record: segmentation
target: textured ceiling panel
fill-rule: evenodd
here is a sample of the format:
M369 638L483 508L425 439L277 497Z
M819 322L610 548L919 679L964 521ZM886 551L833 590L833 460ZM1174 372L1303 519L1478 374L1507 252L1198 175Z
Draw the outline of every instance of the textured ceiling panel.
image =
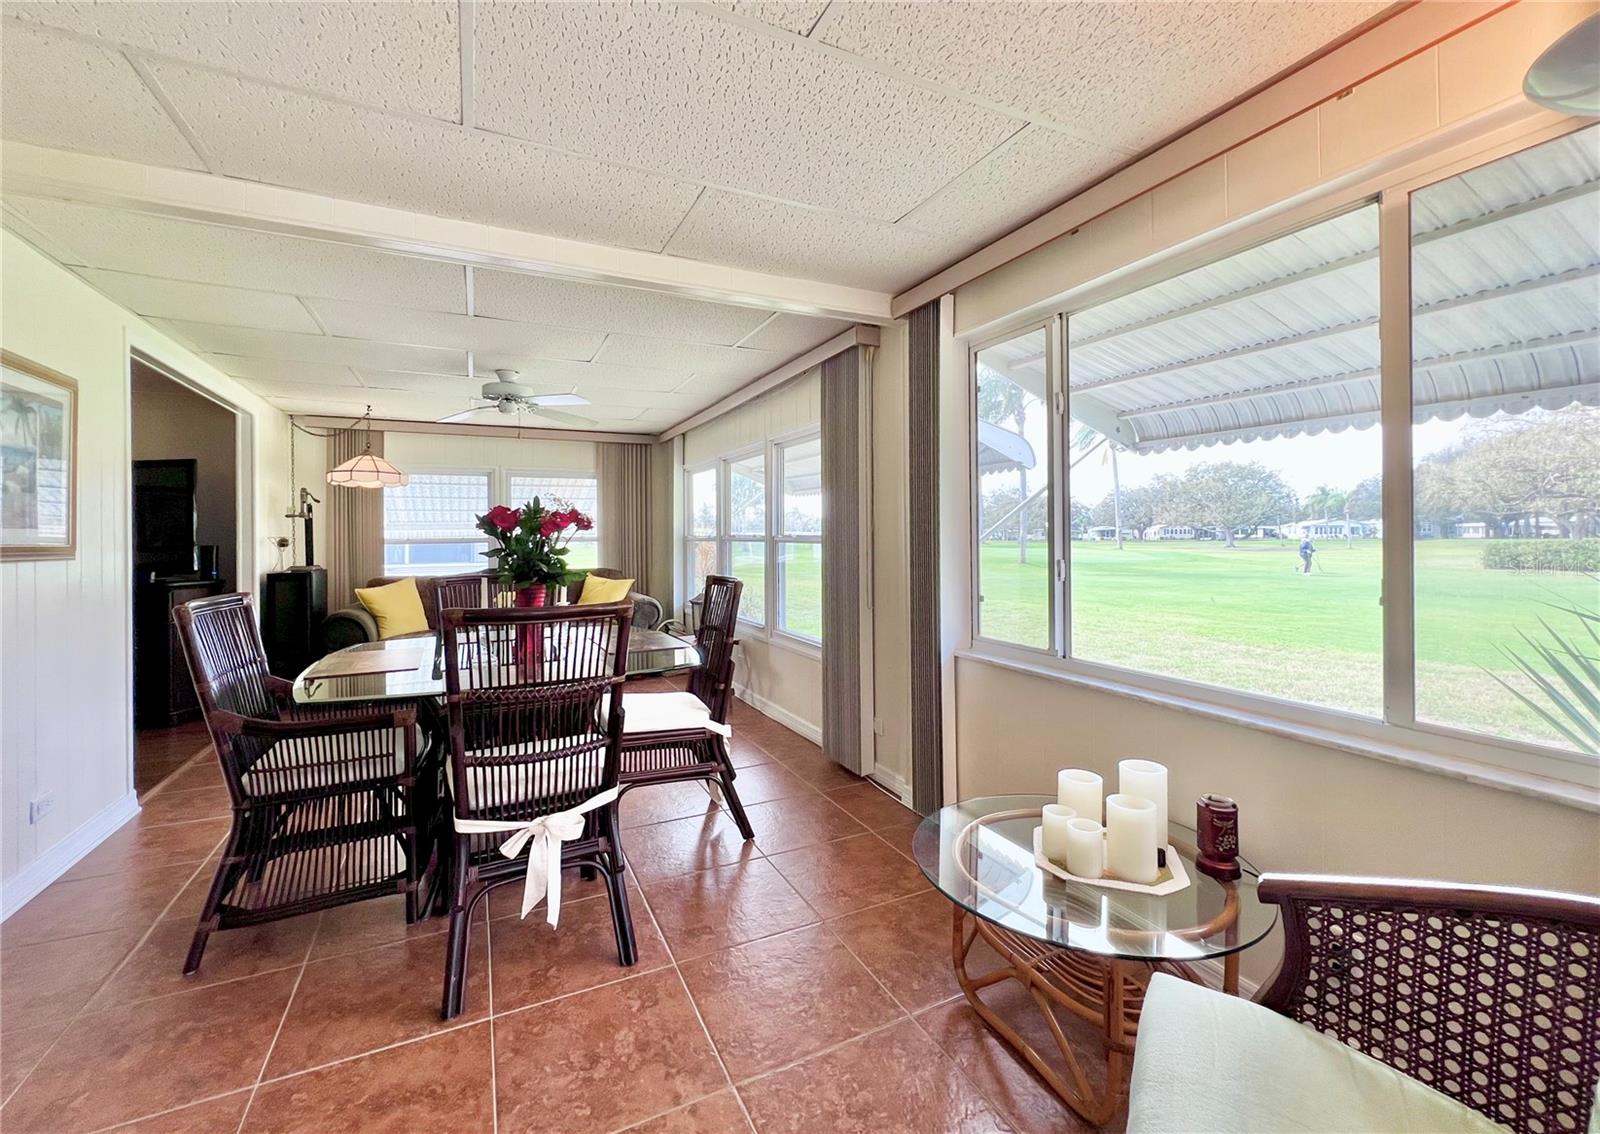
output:
M677 342L669 340L624 334L608 335L594 361L637 366L652 366L691 370L697 374L707 374L719 377L756 377L786 361L786 356L772 352Z
M371 342L364 340L257 330L171 320L153 320L155 324L202 352L276 359L292 362L328 363L366 368L430 372L449 372L465 365L465 351L427 347Z
M154 72L220 170L226 174L362 201L611 245L659 250L692 203L699 186L533 146L510 138L368 110L177 65L156 64Z
M634 288L599 285L484 269L474 269L475 313L481 316L604 331L626 328L638 333L720 345L731 345L761 324L769 312L760 309L707 302Z
M477 122L485 128L678 176L891 221L979 159L1016 128L1011 120L784 39L751 31L691 7L611 4L506 4L479 7L476 26Z
M816 318L786 313L780 313L753 335L741 343L743 347L774 352L789 357L794 357L836 336L852 326L848 321Z
M358 302L318 299L309 301L328 334L388 342L458 348L482 353L511 354L520 357L583 360L592 358L605 338L604 333L416 310Z
M542 388L566 388L579 384L592 388L668 392L676 390L690 379L691 371L687 369L663 369L655 367L618 365L604 362L557 362L539 360L519 369L521 380ZM492 373L493 361L491 356L481 355L476 360L480 378Z
M324 242L162 218L95 206L8 196L6 204L56 244L70 250L73 264L198 282L314 296L381 296L394 304L460 313L465 311L464 270L461 266Z
M1386 0L1281 3L1274 0L1189 0L1183 3L1078 2L1045 4L967 3L936 0L930 3L881 2L845 5L820 33L821 40L866 58L1055 122L1105 143L1139 151L1205 116L1389 6Z
M1038 126L1026 126L984 161L941 189L899 221L902 226L915 227L948 241L952 256L964 252L966 246L987 243L1063 201L1074 188L1093 182L1127 159L1119 152Z
M157 278L142 275L82 268L78 274L113 300L137 314L149 317L163 317L264 329L318 333L319 327L299 300L291 295Z
M945 241L918 229L808 210L775 202L708 189L665 249L672 254L735 266L886 291L896 291L917 282L953 258Z
M828 0L711 0L712 5L740 15L750 17L800 35L807 35L829 5Z
M460 121L460 72L456 3L122 3L5 3L4 14L155 53L388 108Z
M207 360L223 372L253 385L258 382L302 383L335 386L358 386L360 382L356 371L344 365L294 362L248 356L215 354L207 356Z
M175 167L204 169L203 163L125 58L114 52L37 31L15 21L5 21L0 39L0 100L4 107L0 130L7 139Z

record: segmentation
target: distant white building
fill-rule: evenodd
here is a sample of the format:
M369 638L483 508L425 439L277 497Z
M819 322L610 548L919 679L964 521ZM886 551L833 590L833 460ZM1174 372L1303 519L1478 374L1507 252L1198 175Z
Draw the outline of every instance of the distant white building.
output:
M1144 538L1148 540L1191 540L1197 538L1197 530L1189 526L1153 525L1145 530Z
M1112 526L1096 526L1088 529L1084 537L1091 541L1114 541L1117 537L1117 529ZM1123 539L1132 539L1137 538L1136 529L1123 529Z
M1317 519L1294 522L1283 526L1282 531L1287 538L1303 539L1307 538L1318 539L1373 538L1377 533L1376 524L1366 521L1349 521L1342 519Z

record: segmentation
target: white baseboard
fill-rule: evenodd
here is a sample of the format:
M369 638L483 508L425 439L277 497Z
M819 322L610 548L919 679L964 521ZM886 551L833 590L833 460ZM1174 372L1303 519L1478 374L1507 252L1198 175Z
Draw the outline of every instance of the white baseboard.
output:
M113 833L139 813L140 808L136 792L130 791L93 816L22 869L0 889L0 921L4 921L72 867Z
M912 796L910 785L899 775L886 769L875 767L869 774L869 778L888 791L897 796L905 806L910 807Z
M734 687L735 695L758 711L820 746L824 742L820 726L806 721L771 701L751 691L747 686L741 687L736 683Z

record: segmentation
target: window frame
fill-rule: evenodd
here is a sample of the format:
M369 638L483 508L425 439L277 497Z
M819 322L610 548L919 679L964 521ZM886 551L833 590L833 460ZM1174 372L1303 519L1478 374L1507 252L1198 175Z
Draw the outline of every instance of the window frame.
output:
M770 474L777 491L769 494L769 529L772 533L769 559L770 581L768 589L770 635L776 639L782 640L807 652L822 650L822 638L820 634L815 638L788 628L783 623L783 587L781 575L782 550L787 545L815 544L819 549L819 558L825 554L823 533L788 533L783 526L784 503L785 453L790 448L816 441L820 454L822 440L820 422L774 437L768 441L768 468L776 470L775 475Z
M1383 710L1379 718L1072 657L1070 650L1071 548L1061 514L1071 497L1070 471L1064 454L1067 402L1066 326L1071 315L1374 202L1378 205L1378 301L1381 381L1382 515L1384 532L1413 532L1411 195L1421 189L1594 125L1592 121L1565 120L1485 144L1480 140L1420 158L1389 172L1270 207L1244 223L1227 223L1172 250L1113 270L1052 299L956 337L968 352L963 439L967 447L969 572L965 637L955 654L1028 673L1053 677L1330 747L1437 771L1565 796L1577 786L1591 795L1599 761L1583 753L1417 720L1415 708L1414 538L1382 540ZM1028 333L1043 321L1051 324L1057 349L1050 374L1061 404L1051 405L1052 545L1063 549L1052 591L1052 651L979 637L979 575L977 571L976 350Z
M765 637L772 621L770 581L774 564L771 460L770 445L757 443L726 453L717 459L718 525L718 569L725 574L732 575L732 544L737 543L760 543L762 547L763 573L763 601L759 621L749 617L750 604L741 600L738 622L756 633L757 637ZM747 461L752 457L759 457L762 469L763 487L763 532L759 535L732 532L732 478L731 465Z
M514 478L571 479L591 479L595 485L595 504L591 514L595 527L588 533L575 533L569 543L592 543L595 547L596 566L604 566L599 560L599 537L604 520L601 510L601 497L598 470L551 469L503 466L497 469L499 476L499 496L508 506L517 507L525 501L512 501L511 496L511 484Z
M409 469L411 475L428 476L481 476L485 478L489 508L494 506L496 490L496 469L492 467L431 466ZM381 544L384 572L388 575L390 566L387 559L387 551L390 546L437 545L457 544L465 541L458 538L432 538L401 540L390 540L387 535L386 499L379 505L385 508ZM480 533L479 538L464 542L483 543L487 549L490 540ZM424 572L416 572L419 577ZM407 575L412 572L400 572ZM391 491L385 487L384 492Z

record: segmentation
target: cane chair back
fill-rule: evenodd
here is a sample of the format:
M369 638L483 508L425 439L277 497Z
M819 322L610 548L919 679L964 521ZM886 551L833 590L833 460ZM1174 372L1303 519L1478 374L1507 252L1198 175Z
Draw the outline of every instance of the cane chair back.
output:
M218 712L248 717L276 717L275 700L269 688L270 676L266 655L248 594L225 594L193 601L176 608L175 616L200 704L209 721Z
M731 694L733 666L732 652L736 639L737 620L743 585L738 578L724 576L707 576L701 620L696 632L696 644L702 662L690 675L688 691L701 699L711 711L713 720L726 724Z
M451 777L457 817L500 820L530 819L570 808L617 782L622 684L626 674L630 603L527 609L447 609L443 619Z
M1600 1062L1600 899L1481 886L1266 875L1257 893L1284 910L1285 953L1281 968L1260 1003L1395 1068L1522 1134L1584 1131L1588 1126Z
M443 630L443 611L453 608L470 609L481 609L495 607L500 596L510 591L492 575L485 573L474 573L469 575L446 577L435 580L434 587L436 611L435 626Z

